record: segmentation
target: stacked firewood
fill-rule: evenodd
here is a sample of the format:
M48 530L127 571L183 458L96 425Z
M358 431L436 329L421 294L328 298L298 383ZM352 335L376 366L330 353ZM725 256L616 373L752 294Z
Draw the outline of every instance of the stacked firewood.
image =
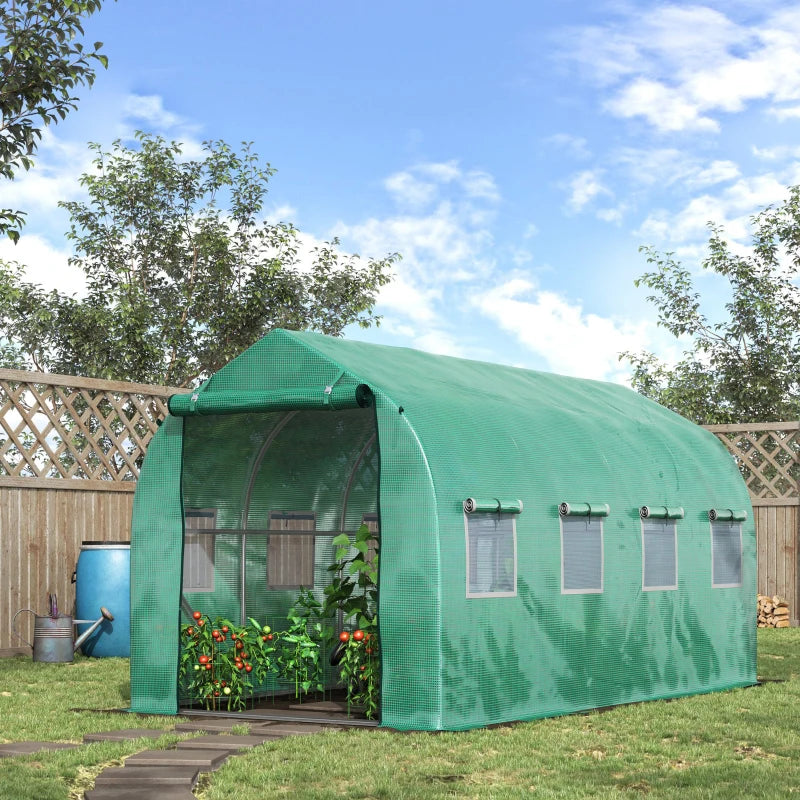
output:
M789 609L788 602L784 599L776 595L772 597L759 594L757 599L758 627L786 628L790 626L789 617Z

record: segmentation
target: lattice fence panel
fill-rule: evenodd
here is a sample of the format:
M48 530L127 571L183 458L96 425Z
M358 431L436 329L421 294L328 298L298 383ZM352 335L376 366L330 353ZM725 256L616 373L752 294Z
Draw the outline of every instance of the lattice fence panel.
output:
M800 422L786 423L767 423L755 425L712 425L706 427L720 439L734 456L751 495L754 499L775 500L798 498L800 483Z
M135 483L148 443L167 411L166 402L169 395L182 390L141 384L115 382L13 370L0 370L0 479L72 479L129 484Z

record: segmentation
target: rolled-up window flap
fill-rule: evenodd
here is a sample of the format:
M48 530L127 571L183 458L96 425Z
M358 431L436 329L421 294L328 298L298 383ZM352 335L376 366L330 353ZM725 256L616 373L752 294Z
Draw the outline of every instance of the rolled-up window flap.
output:
M171 416L182 416L244 413L309 409L339 410L370 407L373 403L373 395L368 386L350 381L345 381L333 385L321 386L317 389L291 389L267 391L251 391L211 390L173 395L169 398L168 406Z
M746 510L726 509L721 508L717 509L713 508L708 511L709 520L714 521L744 521L748 518Z
M642 519L683 519L685 515L683 507L672 507L653 505L645 505L640 508L639 512Z
M523 503L521 499L507 498L498 498L499 508L500 512L505 513L521 513L523 509Z
M519 499L503 498L469 497L463 503L464 510L467 514L478 513L521 513L523 508L523 502Z
M600 516L604 517L610 515L610 506L605 503L576 503L562 502L559 506L559 514L562 516Z

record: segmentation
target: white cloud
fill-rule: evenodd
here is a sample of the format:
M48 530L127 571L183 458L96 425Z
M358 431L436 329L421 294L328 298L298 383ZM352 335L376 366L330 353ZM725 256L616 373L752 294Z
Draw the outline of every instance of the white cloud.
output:
M688 177L687 182L691 187L702 187L730 181L740 176L740 171L738 165L731 161L727 160L715 160L706 167Z
M777 118L788 118L795 115L795 108L782 105L800 99L800 9L792 6L763 17L760 22L739 23L720 11L698 5L687 6L672 4L631 11L614 23L570 30L564 40L564 57L574 62L608 94L603 104L606 111L623 118L641 118L660 132L719 130L719 114L739 112L752 102L764 101L774 106Z
M796 159L800 159L800 145L777 145L777 146L761 148L753 146L752 150L754 157L764 160L775 161L779 160L784 161Z
M788 107L775 107L767 109L768 113L780 121L785 121L791 119L796 119L800 117L800 106L792 106Z
M423 208L430 204L436 197L438 193L437 184L426 181L422 181L409 172L403 171L389 176L384 182L385 187L400 206L414 210Z
M67 248L59 249L41 237L24 233L16 246L8 239L0 239L0 260L19 263L25 267L24 281L41 285L46 291L55 290L65 294L83 296L86 292L86 282L84 273L78 268L67 264L72 251Z
M65 214L57 210L59 201L75 200L83 195L84 191L79 182L80 175L91 167L92 155L86 146L68 142L56 138L50 129L45 128L33 166L29 171L19 172L13 181L0 180L0 207L25 210L29 217L51 217L55 214L59 218L58 233L63 234Z
M584 160L592 157L585 138L567 133L558 133L546 138L544 142L561 150L577 160Z
M540 290L534 282L524 278L512 278L477 296L474 303L485 316L492 319L529 349L544 359L554 372L587 378L623 380L628 373L618 360L618 354L624 350L639 351L647 344L648 324L614 320L585 312L580 302L572 302L551 291Z
M122 110L125 118L144 121L157 128L164 130L173 128L185 123L185 120L176 114L168 111L164 108L162 96L156 95L139 95L131 94L125 99Z
M623 206L600 209L596 212L596 217L603 221L616 224L621 224L625 210L624 206Z
M580 212L592 201L599 196L613 196L611 191L600 182L601 171L595 170L585 170L573 176L569 181L567 187L570 193L567 202L567 208L574 213Z
M663 209L651 212L635 233L640 238L652 243L676 242L688 245L697 240L707 240L709 222L722 225L730 239L741 241L748 239L750 232L750 219L754 213L768 205L780 202L786 197L786 186L800 182L800 163L778 174L770 173L741 178L716 195L706 193L693 198L675 213Z

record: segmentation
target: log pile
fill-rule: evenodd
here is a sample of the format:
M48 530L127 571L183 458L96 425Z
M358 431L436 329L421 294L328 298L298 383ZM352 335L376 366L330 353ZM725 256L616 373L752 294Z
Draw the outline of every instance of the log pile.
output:
M786 628L790 627L788 602L777 595L772 597L759 594L757 599L758 627L782 628Z

